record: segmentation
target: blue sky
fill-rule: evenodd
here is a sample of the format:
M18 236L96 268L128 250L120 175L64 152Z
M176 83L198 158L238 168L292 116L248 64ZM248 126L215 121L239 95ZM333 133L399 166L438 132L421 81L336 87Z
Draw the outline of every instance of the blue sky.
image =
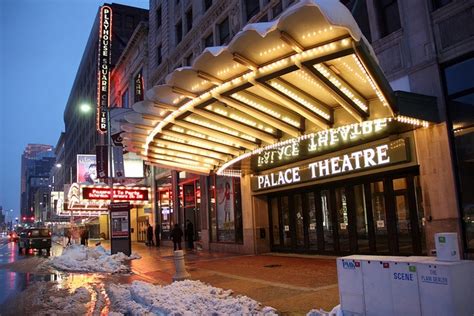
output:
M6 210L14 209L14 217L19 215L20 197L20 176L21 154L28 143L39 143L55 145L61 132L64 128L63 113L85 45L98 9L105 1L85 0L0 0L0 205ZM117 0L112 2L144 8L149 8L149 0Z

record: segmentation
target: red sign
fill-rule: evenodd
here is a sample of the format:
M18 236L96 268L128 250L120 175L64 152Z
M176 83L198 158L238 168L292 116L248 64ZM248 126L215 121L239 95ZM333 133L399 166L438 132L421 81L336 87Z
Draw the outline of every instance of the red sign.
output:
M149 190L145 188L113 188L113 199L121 201L149 201ZM104 187L83 187L82 190L82 199L87 200L110 200L110 195L111 191L110 188Z

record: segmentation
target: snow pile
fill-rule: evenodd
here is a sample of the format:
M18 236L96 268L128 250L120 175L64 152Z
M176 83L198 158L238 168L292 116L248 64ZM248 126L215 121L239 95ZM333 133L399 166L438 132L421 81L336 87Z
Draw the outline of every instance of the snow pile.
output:
M326 312L321 309L320 310L312 309L312 310L308 312L306 316L343 316L342 310L340 305L336 305L330 312Z
M122 263L125 261L140 258L138 254L133 254L129 257L122 253L119 253L112 255L108 252L100 245L94 248L89 248L82 245L72 245L66 248L65 248L61 256L55 257L51 259L51 265L58 269L67 271L88 272L106 272L110 273L129 272L130 268Z
M232 297L232 291L213 287L198 281L184 280L186 281L175 282L166 286L153 285L142 281L135 281L130 285L111 285L108 290L108 293L115 311L129 315L142 315L146 314L159 315L273 315L277 315L275 309L268 307L261 307L259 303L245 296Z

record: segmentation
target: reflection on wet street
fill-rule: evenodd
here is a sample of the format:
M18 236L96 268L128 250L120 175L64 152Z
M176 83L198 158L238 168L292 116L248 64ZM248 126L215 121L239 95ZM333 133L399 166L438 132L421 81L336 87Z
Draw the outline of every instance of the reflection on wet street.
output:
M107 293L107 288L109 284L127 283L140 278L136 275L85 273L69 273L58 271L50 267L48 263L50 257L46 253L32 252L25 254L19 254L16 243L8 243L0 246L0 315L30 315L63 314L67 310L71 310L75 314L107 315L110 310L110 300ZM51 256L59 256L62 252L63 247L55 243L51 250Z

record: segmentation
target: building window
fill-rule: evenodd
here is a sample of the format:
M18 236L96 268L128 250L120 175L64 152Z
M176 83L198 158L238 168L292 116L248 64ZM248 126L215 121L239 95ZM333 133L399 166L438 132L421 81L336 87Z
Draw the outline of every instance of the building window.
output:
M208 10L212 5L212 0L203 0L204 12Z
M464 240L468 252L474 252L474 176L474 138L474 77L471 75L474 71L474 58L472 57L455 64L444 68L445 87L447 98L447 106L450 122L452 126L453 150L456 161L457 180L459 187L459 196L461 213L461 217L463 222Z
M192 8L190 8L186 13L186 30L188 33L191 29L193 24L193 15Z
M260 11L260 5L259 0L246 0L244 1L246 17L246 21L248 21L255 15Z
M157 66L159 66L162 62L162 45L159 45L157 49Z
M369 42L372 42L371 38L370 25L369 21L366 1L348 0L342 0L341 2L350 10L353 16L360 28L362 32Z
M377 3L378 17L380 32L380 37L384 37L400 29L401 25L398 4L397 0L382 0L375 2Z
M181 42L182 38L182 22L180 21L176 24L175 28L176 38L176 44L179 44Z
M184 62L185 64L185 66L191 66L193 59L193 53L192 53L186 57Z
M121 98L122 100L122 108L128 108L129 106L129 91L127 88L122 94Z
M219 35L219 45L223 45L225 44L229 41L230 37L230 31L229 22L229 18L227 17L218 25Z
M282 4L282 0L279 0L276 5L275 4L272 8L272 12L273 18L274 19L280 15L280 14L283 10Z
M432 0L433 10L439 9L440 8L452 2L452 0Z
M156 27L157 29L161 27L162 23L162 10L161 5L156 11Z
M203 41L204 47L204 48L209 47L215 46L214 45L213 33L210 33L206 38L205 37Z

